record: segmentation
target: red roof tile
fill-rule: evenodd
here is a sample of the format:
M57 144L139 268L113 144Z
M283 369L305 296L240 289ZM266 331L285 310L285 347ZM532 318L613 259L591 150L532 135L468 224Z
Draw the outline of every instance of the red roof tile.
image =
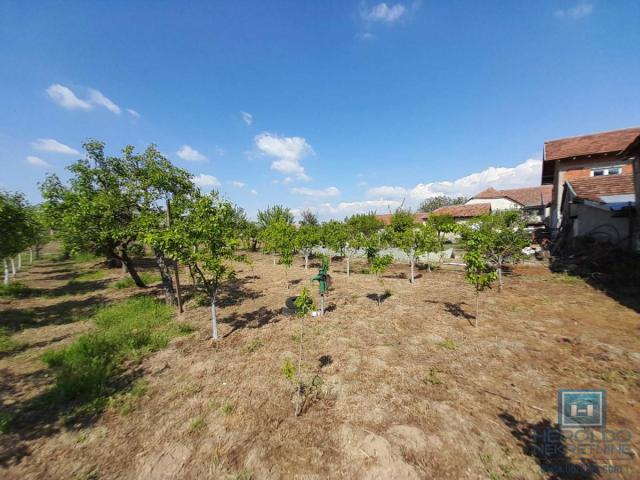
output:
M634 190L633 175L629 174L613 175L580 178L568 182L575 192L578 198L600 202L602 202L602 196L634 194Z
M548 141L544 143L544 160L549 161L582 156L588 155L608 153L617 153L624 150L640 133L640 127L630 128L612 131L572 137Z
M484 214L490 213L491 209L491 203L478 203L476 204L454 205L450 206L440 207L432 212L433 215L449 215L455 218L469 218L478 216Z
M492 188L487 189L474 196L475 199L493 199L506 197L524 206L537 206L541 204L541 196L543 205L551 204L553 185L541 185L541 186L513 189L496 190Z

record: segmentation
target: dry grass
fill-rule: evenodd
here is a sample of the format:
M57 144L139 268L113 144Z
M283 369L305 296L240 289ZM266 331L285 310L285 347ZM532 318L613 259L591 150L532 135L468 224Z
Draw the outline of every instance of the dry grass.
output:
M326 303L330 311L323 318L305 318L302 337L298 318L282 314L286 298L299 290L315 272L294 264L289 273L294 285L287 291L280 266L272 266L270 257L254 255L252 265L239 265L238 280L226 288L220 298L221 341L210 341L208 308L189 303L182 320L197 326L197 333L174 340L169 347L132 366L132 373L145 380L144 394L124 396L126 414L121 411L122 403L83 425L25 425L22 430L0 436L0 462L6 478L68 478L92 475L98 478L536 478L546 477L535 458L525 453L521 432L556 419L556 391L561 388L608 388L608 426L630 429L638 440L639 315L583 283L559 281L544 268L526 268L507 279L503 294L491 291L482 297L480 327L472 328L474 296L458 271L423 272L415 285L408 284L406 266L396 265L385 275L384 284L393 294L380 305L370 296L381 288L374 277L356 274L346 279L341 262L332 264L334 283ZM28 345L26 350L1 358L3 415L50 387L37 353L53 345L66 343L85 328L78 324L52 321L62 302L90 300L105 303L132 293L103 287L68 297L15 299L0 305L0 313L24 308L37 313L43 323L22 321L31 327L17 331L11 337ZM302 380L307 388L302 415L293 416L298 384L282 373L286 359L296 360L300 340L303 345ZM20 280L34 289L55 288L56 264L42 264ZM621 478L638 478L638 459L627 462ZM96 268L75 264L79 272Z

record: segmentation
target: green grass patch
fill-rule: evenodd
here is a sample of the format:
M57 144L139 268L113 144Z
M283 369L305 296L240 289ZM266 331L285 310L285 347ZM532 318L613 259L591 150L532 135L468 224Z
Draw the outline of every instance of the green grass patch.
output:
M28 296L32 291L29 287L21 283L15 282L11 282L6 285L2 284L0 286L0 297L17 298Z
M135 287L135 284L133 280L129 275L117 281L112 284L113 288L120 289ZM147 272L141 272L139 275L143 282L147 285L152 285L160 281L159 275L155 275Z
M105 271L101 270L95 270L93 271L84 272L79 274L72 280L68 283L74 282L95 281L104 279L107 275Z
M114 382L122 371L124 362L138 361L150 353L165 347L171 338L182 333L180 328L172 319L172 308L149 297L138 296L98 310L92 319L96 328L89 333L79 337L65 349L47 351L41 359L53 370L55 377L55 384L46 401L61 404L70 401L79 400L83 402L83 408L89 408L88 413L101 410L106 406L108 397L118 390Z
M206 420L204 416L202 415L198 415L192 420L189 428L189 432L191 433L195 433L203 430L206 426Z
M428 374L423 378L423 382L430 385L439 385L444 384L444 382L440 376L441 371L435 368L431 368Z
M563 283L570 284L582 284L585 282L584 281L581 277L573 275L563 274L564 273L553 274L553 279L556 281Z
M455 351L459 348L459 346L454 340L448 339L446 339L438 343L438 346L442 347L442 348Z
M94 254L87 252L80 252L71 256L71 259L78 262L85 262L94 261L98 259L100 257L98 257Z
M0 435L3 434L8 433L10 429L11 424L14 419L14 415L7 413L0 413Z
M263 346L263 342L258 338L251 340L246 346L246 349L248 353L252 353L259 349L259 348Z
M7 329L0 327L0 353L11 353L16 352L24 348L25 345L12 339Z

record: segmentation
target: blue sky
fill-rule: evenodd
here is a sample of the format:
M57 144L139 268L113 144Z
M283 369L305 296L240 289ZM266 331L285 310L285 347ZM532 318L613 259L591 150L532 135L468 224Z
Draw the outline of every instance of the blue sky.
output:
M282 203L295 209L310 207L326 219L374 209L383 214L403 200L410 207L437 193L470 195L490 185L498 188L539 184L542 141L552 138L640 125L640 1L438 1L406 2L293 1L165 2L158 1L62 2L26 2L0 0L0 188L24 191L33 202L40 200L36 184L50 171L65 176L64 167L77 158L84 138L103 139L112 154L130 143L141 149L153 142L176 164L193 172L205 189L215 186L252 214L269 204Z

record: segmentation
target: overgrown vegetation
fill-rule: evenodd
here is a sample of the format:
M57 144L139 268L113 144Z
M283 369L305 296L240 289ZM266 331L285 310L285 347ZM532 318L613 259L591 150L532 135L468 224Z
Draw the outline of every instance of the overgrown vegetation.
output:
M17 298L28 296L32 291L29 287L21 283L15 282L0 285L0 297Z
M83 403L90 403L96 408L104 407L109 396L118 391L114 381L123 371L124 363L130 361L138 361L151 352L164 348L172 337L182 333L180 327L172 321L172 313L170 308L152 298L140 296L100 309L92 318L95 328L90 332L77 338L72 344L65 348L46 352L42 357L47 366L52 369L55 377L55 384L51 392L44 398L47 402L62 405L68 402L79 401Z

